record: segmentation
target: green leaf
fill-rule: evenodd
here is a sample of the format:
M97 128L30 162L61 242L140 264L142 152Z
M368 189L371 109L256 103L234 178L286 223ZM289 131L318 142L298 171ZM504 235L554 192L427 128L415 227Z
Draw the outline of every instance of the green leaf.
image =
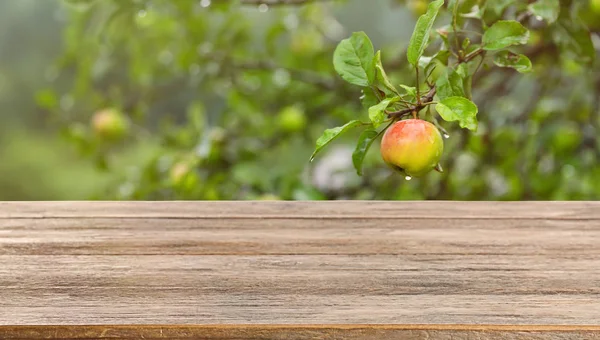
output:
M426 13L419 17L414 31L409 42L407 53L407 58L410 64L416 66L420 58L424 51L429 39L431 29L438 14L439 10L443 4L445 0L437 0L430 3Z
M461 77L463 81L464 97L471 99L472 97L472 92L471 94L472 86L472 80L473 76L468 67L474 63L463 64L465 63L461 64L457 67L456 71Z
M397 97L391 98L386 98L377 104L369 108L368 113L369 113L369 117L374 127L376 128L382 123L386 120L387 116L386 117L385 111L388 107L391 104L398 101L401 98Z
M448 59L450 55L450 52L446 50L442 50L437 53L431 57L421 57L419 63L421 68L424 68L424 73L427 79L433 72L442 73L435 70L439 68L441 69L445 69L448 63Z
M447 97L436 105L436 110L445 121L458 121L461 128L466 128L473 131L477 131L477 121L476 116L478 112L477 106L469 100L463 97Z
M450 43L448 39L449 32L453 31L451 26L450 25L446 25L436 29L436 32L443 42L444 49L450 49L452 45Z
M374 51L372 43L367 35L362 32L354 32L351 37L343 40L339 43L334 52L333 60L334 68L339 75L346 81L352 84L362 86L367 86L372 85L375 77L375 69L373 63Z
M560 4L559 0L539 0L533 3L528 6L529 11L534 15L543 19L549 23L549 24L553 23L558 19L560 11Z
M565 14L563 17L562 13L559 19L554 26L553 34L554 40L559 46L561 54L567 59L571 59L578 62L585 63L590 63L594 61L596 57L596 53L592 42L590 33L585 24L583 24L579 18L570 18Z
M398 85L404 89L409 97L416 98L416 87L411 87L406 85L400 84L402 85Z
M485 11L485 7L480 7L477 5L473 5L475 6L472 6L470 11L465 13L459 13L460 17L467 18L478 19L482 19Z
M485 5L487 10L491 11L494 15L498 16L509 6L516 1L514 0L488 0Z
M523 25L516 21L512 20L502 20L498 21L485 31L482 40L484 50L499 50L514 45L526 44L529 38L529 32Z
M359 176L363 175L362 174L362 165L365 157L370 147L377 137L378 135L377 131L373 129L367 129L361 133L359 138L355 149L352 155L353 164Z
M460 63L456 69L456 73L458 73L463 79L468 77L470 75L469 68L468 64L462 63L461 65Z
M377 82L384 87L380 89L388 95L394 94L398 94L397 90L389 80L383 67L381 60L381 51L377 51L373 59L373 64L375 69Z
M362 94L360 98L363 108L367 109L374 105L376 105L379 101L379 100L375 94L374 89L373 89L369 87L366 87L361 90Z
M469 38L468 37L464 39L462 44L462 48L463 50L467 50L467 49L470 45L471 42Z
M514 69L521 73L526 73L532 71L532 64L528 57L522 54L516 54L509 51L503 51L497 54L496 54L493 60L494 64L500 67L509 67Z
M459 73L455 70L448 68L436 81L437 96L442 100L446 98L456 96L463 97L465 96L463 79Z
M319 152L327 145L332 141L343 133L350 129L365 124L358 120L352 120L344 125L337 127L325 130L321 137L318 138L316 142L316 146L315 150L311 156L309 161L313 161L315 156Z

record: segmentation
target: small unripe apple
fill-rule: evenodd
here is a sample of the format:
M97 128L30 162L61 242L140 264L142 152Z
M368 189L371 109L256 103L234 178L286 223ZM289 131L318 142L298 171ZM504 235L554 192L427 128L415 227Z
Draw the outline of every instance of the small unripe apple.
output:
M185 163L176 163L171 169L169 173L170 177L172 183L177 184L179 184L185 177L190 171L189 165Z
M198 181L198 177L194 170L194 166L192 162L188 161L180 161L172 166L169 173L169 177L172 185L179 187L191 187L196 186Z
M323 36L317 30L309 29L305 29L301 30L298 30L293 33L291 37L290 45L291 51L295 54L300 54L302 55L315 53L322 50L325 45L325 40Z
M589 5L591 10L597 14L600 14L600 0L589 0Z
M532 31L534 30L530 31L530 38L528 42L528 44L535 46L542 42L542 35L540 31Z
M304 113L302 109L296 106L290 106L283 108L279 114L277 119L279 127L284 130L290 132L294 132L302 130L306 125L306 118Z
M600 0L589 0L588 6L581 6L578 14L581 19L589 29L594 30L600 29Z
M386 130L382 138L381 145L381 154L384 161L389 165L404 172L407 176L416 177L421 176L436 168L443 152L443 140L440 131L431 123L427 121L419 119L409 119L396 122Z
M94 132L101 137L110 140L115 140L124 136L128 130L128 122L124 115L116 109L105 109L96 112L92 118L92 124Z
M259 200L264 200L268 201L281 200L281 197L277 196L279 195L271 194L263 194L256 199Z
M419 17L427 12L428 6L428 2L425 0L409 0L407 3L408 8L410 9L414 16Z

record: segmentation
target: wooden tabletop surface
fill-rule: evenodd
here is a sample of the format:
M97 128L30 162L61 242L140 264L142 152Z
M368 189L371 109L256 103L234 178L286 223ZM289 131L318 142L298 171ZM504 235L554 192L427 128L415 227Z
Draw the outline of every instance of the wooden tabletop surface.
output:
M281 201L237 202L0 202L0 339L69 338L106 338L307 339L600 339L600 202L424 202L356 201L288 202Z

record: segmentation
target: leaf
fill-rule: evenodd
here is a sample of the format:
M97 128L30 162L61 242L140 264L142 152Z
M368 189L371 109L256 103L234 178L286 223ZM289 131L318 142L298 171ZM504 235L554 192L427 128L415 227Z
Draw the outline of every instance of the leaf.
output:
M417 66L418 61L424 51L429 39L431 29L440 9L444 2L444 0L437 0L430 3L426 13L419 17L409 43L407 54L407 58L410 64Z
M514 0L488 0L486 3L486 9L491 11L494 15L498 16L509 6L516 1Z
M365 157L370 147L377 137L378 135L377 131L373 129L367 129L361 133L359 138L355 149L352 155L353 164L359 176L362 176L362 165Z
M365 124L358 120L352 120L344 125L337 127L325 130L321 137L317 138L315 150L311 156L309 161L313 161L316 154L319 152L328 144L343 133L350 129Z
M471 99L472 97L472 80L473 76L469 71L469 65L471 64L460 64L457 69L457 73L462 77L463 81L464 97Z
M560 48L561 54L567 59L571 59L578 62L585 63L590 63L594 61L596 57L596 53L592 42L590 33L587 27L583 24L579 18L570 18L566 15L561 15L558 21L554 26L553 34L554 40Z
M397 90L389 80L386 74L381 61L381 51L377 51L373 59L373 65L376 73L375 77L378 83L379 83L385 88L381 89L387 95L394 94L398 94Z
M436 32L442 40L443 42L444 49L449 49L451 48L451 44L449 42L448 33L452 31L452 27L449 25L447 25L436 29Z
M419 62L421 68L424 68L424 72L426 79L438 68L442 68L445 69L448 63L448 59L451 53L447 50L442 50L431 57L422 57Z
M456 73L462 77L463 79L468 77L470 73L468 64L463 63L459 65L458 66L456 69Z
M462 97L465 96L463 79L459 73L455 70L449 68L436 80L437 96L442 100L449 97L457 96Z
M410 97L416 98L416 87L411 87L406 85L400 84L402 85L398 85L403 88Z
M477 123L476 116L478 112L477 106L469 100L463 97L447 97L436 105L436 110L445 121L458 121L461 128L466 128L473 131L477 131Z
M369 113L369 117L374 127L376 128L385 121L387 117L385 113L385 109L387 109L390 104L396 102L401 98L397 97L391 98L386 98L377 104L369 108L368 113Z
M367 109L374 105L376 105L379 101L379 100L375 94L374 89L373 89L369 87L366 87L361 90L362 94L360 98L363 108Z
M421 68L426 68L433 60L433 56L431 57L426 56L422 56L419 58L418 65Z
M482 19L485 11L485 7L479 7L478 5L474 5L469 12L465 13L461 13L460 16L464 18L481 19Z
M463 50L467 50L471 43L470 39L468 37L464 39L462 44L462 48Z
M528 6L529 11L534 15L543 19L550 24L554 23L558 19L560 11L560 4L559 0L539 0L533 3Z
M516 21L512 20L502 20L498 21L485 31L482 40L484 50L499 50L514 45L526 44L529 38L529 32L523 25Z
M493 60L494 64L500 67L509 67L514 69L521 73L526 73L532 71L532 64L528 57L522 54L516 54L509 51L503 51L497 54L496 54Z
M334 68L339 75L346 81L352 84L362 86L367 86L372 85L375 77L375 69L373 65L374 51L372 43L367 35L362 32L354 32L351 37L343 40L339 43L334 52L333 60Z

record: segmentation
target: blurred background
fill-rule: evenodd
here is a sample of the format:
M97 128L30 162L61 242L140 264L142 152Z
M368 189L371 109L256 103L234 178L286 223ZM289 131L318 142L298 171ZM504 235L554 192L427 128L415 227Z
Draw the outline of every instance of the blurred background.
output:
M360 105L360 90L343 82L332 69L332 53L337 43L355 31L365 31L382 52L383 64L395 83L410 83L413 75L405 60L405 50L416 20L427 1L358 0L338 1L292 1L293 5L266 5L254 0L0 0L0 200L228 200L273 199L296 200L367 199L403 200L426 199L479 200L595 200L600 198L600 108L600 74L597 61L584 60L582 53L573 53L552 27L536 24L524 53L531 57L535 71L524 75L509 69L483 68L473 81L474 100L479 106L480 127L475 134L459 128L457 124L442 123L451 136L445 140L444 173L433 172L423 178L407 181L382 163L377 141L367 156L362 177L353 170L351 155L359 132L346 134L308 163L317 138L326 130L356 118L368 120L366 109ZM599 15L583 0L579 9L598 49Z

